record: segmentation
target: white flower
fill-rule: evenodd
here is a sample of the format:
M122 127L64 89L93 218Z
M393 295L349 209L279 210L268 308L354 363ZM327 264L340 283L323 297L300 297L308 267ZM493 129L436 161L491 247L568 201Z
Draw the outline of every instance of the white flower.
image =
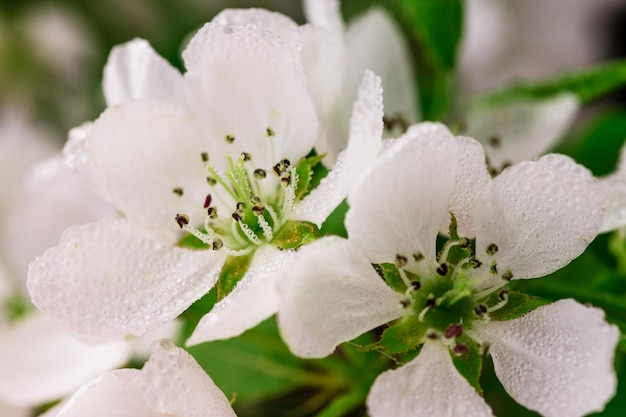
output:
M384 104L386 115L398 122L410 124L418 120L416 90L407 46L402 35L394 22L382 8L375 7L352 20L346 28L343 24L338 0L304 0L304 10L309 23L301 26L282 14L260 9L227 9L216 16L212 22L237 25L255 24L260 28L274 33L299 46L302 56L302 62L318 111L321 123L320 137L316 147L319 153L327 154L325 162L333 163L339 152L347 146L349 116L365 69L371 70L380 76L385 93Z
M31 265L28 284L33 303L75 332L107 336L126 333L139 334L171 320L213 287L226 259L242 265L252 255L251 263L234 290L203 318L189 343L235 336L275 313L279 304L272 274L292 259L294 251L275 248L275 238L288 221L303 220L320 225L347 194L348 187L380 150L382 130L382 93L379 78L367 71L353 113L350 144L334 168L316 189L303 198L308 172L296 172L297 163L313 148L317 135L317 117L295 46L252 25L239 27L208 23L193 38L182 55L188 71L182 76L140 39L114 49L105 70L104 91L110 106L96 122L74 130L72 143L65 149L74 165L90 177L95 189L125 215L122 219L101 221L68 229L58 245ZM177 245L183 235L174 221L214 250L194 250Z
M580 416L601 408L615 391L616 381L612 366L613 353L619 334L617 328L604 322L602 312L567 299L535 310L525 316L507 321L496 321L498 311L506 306L509 294L505 287L510 280L540 277L558 269L580 254L597 233L602 219L602 199L589 172L563 155L549 155L508 168L492 180L488 175L481 146L471 138L452 136L444 126L427 123L414 126L386 151L351 191L346 223L349 239L326 238L304 247L287 275L299 278L280 280L281 304L278 319L283 336L294 353L306 357L321 357L332 353L336 346L369 330L395 320L382 337L381 345L399 354L424 344L418 357L400 368L383 374L375 381L367 401L372 417L425 415L452 416L465 415L490 416L490 408L453 366L450 354L463 355L476 343L490 346L496 372L508 392L521 404L546 416ZM391 289L370 264L395 264L398 268L398 280ZM458 237L453 235L438 253L436 243L438 231L448 229L451 213L458 222Z
M72 396L43 415L47 417L67 417L92 415L129 416L137 417L168 416L201 417L205 416L220 417L236 417L228 400L210 378L188 353L177 347L170 340L162 340L154 343L151 357L141 370L135 369L124 369L108 372L84 385Z
M3 191L0 195L0 351L0 402L25 410L61 397L100 373L121 365L130 358L131 344L125 340L113 340L106 343L87 343L79 341L33 307L29 302L25 287L27 264L38 254L58 240L64 228L76 222L90 220L113 213L107 205L93 198L71 171L63 165L60 156L50 158L36 165L35 163L51 152L51 136L33 124L24 113L7 113L0 123L0 157L2 169Z
M613 173L600 178L598 184L604 196L606 204L605 211L604 222L600 231L607 232L621 228L626 225L626 146L623 146L621 150L617 168Z

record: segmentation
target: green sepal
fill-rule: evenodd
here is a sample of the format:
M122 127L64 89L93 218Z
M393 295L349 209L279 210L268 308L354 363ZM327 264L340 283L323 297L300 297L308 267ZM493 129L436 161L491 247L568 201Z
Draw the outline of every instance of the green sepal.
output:
M457 344L462 344L468 347L468 352L461 355L457 355L451 351L450 353L456 369L470 384L481 396L483 391L480 385L480 379L483 363L483 356L481 346L475 341L464 334L456 338Z
M407 289L405 284L400 275L396 265L390 263L374 264L373 266L377 272L393 290L400 293L404 293Z
M178 241L177 246L184 248L195 250L206 250L212 247L203 242L195 236L189 233L188 233Z
M424 341L426 329L422 322L420 322L417 315L412 314L404 317L399 320L384 331L378 344L382 349L392 353L403 353L414 349Z
M295 249L301 246L312 242L318 239L319 235L319 230L313 223L302 221L287 221L280 229L272 241L271 244L281 249Z
M301 200L310 191L313 177L314 169L321 161L323 156L313 155L308 157L301 159L296 166L296 172L298 176L298 183L295 192L296 199Z
M243 277L247 271L251 263L254 253L253 251L252 253L242 256L229 256L222 267L216 286L217 292L217 301L221 300L229 294L230 294L237 284Z
M367 390L358 389L361 387L355 387L355 388L347 392L341 394L334 398L319 412L314 417L339 417L347 415L352 411L356 409L364 403L367 396Z
M544 81L521 84L508 89L490 94L479 101L495 105L505 103L515 99L524 98L546 98L567 92L575 94L581 102L585 104L597 99L621 87L626 85L626 59L582 70L566 73Z
M503 307L488 314L491 320L500 321L506 321L521 317L523 315L545 303L540 301L539 297L531 296L521 292L513 291L508 292L508 301ZM499 292L495 292L487 299L485 304L488 306L492 306L500 303Z

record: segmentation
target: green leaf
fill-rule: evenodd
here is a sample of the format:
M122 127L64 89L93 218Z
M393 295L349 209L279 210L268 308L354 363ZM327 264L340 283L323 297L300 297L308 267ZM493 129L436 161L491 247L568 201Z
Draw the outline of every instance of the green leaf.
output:
M546 304L537 297L530 296L521 292L513 291L508 292L508 299L506 304L501 308L489 314L491 319L497 321L505 321L517 318L538 307L544 304ZM494 293L487 299L486 303L489 307L498 304L500 300L498 293Z
M307 384L310 375L304 368L304 361L292 355L281 340L274 319L269 319L239 337L223 341L217 341L190 347L189 352L209 375L229 399L235 393L237 398L236 404L259 400L264 398L273 397Z
M329 235L336 235L342 237L347 238L347 231L345 227L344 220L349 207L346 199L335 208L335 209L327 218L322 225L320 232L322 236Z
M451 98L452 76L456 61L457 51L462 32L463 12L463 4L461 0L439 0L433 1L395 0L388 6L402 26L407 35L412 56L416 70L423 116L424 120L440 120L447 113Z
M553 96L565 92L569 92L575 94L583 104L593 101L621 87L626 85L626 61L622 60L603 65L567 73L550 79L537 82L520 84L508 89L491 94L482 99L495 104L509 101L513 98L526 97L532 97L541 98Z
M389 263L375 264L374 267L378 273L386 282L392 289L400 293L404 293L407 289L405 284L400 275L396 265Z
M316 417L340 417L348 414L356 408L364 404L367 392L359 389L353 389L334 398L323 410L316 414Z
M468 352L459 356L451 353L453 363L458 371L475 389L481 396L483 392L480 383L483 361L483 357L480 345L468 336L464 334L457 338L456 337L457 344L462 344L468 347Z
M243 277L247 271L251 263L254 253L255 252L242 256L229 256L226 260L221 270L216 287L217 291L217 301L221 300L229 294Z
M319 165L323 157L317 155L313 155L308 157L301 159L296 166L296 172L298 176L298 183L295 192L296 199L300 200L309 193L312 185L313 176L315 167Z
M403 353L411 350L417 347L424 339L426 329L419 320L417 315L412 314L404 317L399 320L384 331L378 345L392 353Z
M301 246L315 241L320 235L319 230L315 225L309 222L299 221L287 221L280 229L271 244L281 249L295 249Z

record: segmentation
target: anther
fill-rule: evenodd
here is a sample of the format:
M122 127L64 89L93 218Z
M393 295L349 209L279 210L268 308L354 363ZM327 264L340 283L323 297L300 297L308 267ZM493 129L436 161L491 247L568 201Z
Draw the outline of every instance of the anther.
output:
M239 212L233 212L232 214L232 218L236 221L238 222L242 220L242 217L237 213Z
M456 324L449 326L446 330L444 334L445 338L450 339L457 338L455 337L460 337L463 333L463 328L461 324Z
M208 217L211 219L216 219L217 217L217 207L208 207L207 212Z
M508 300L508 296L510 291L506 288L504 289L502 289L498 294L499 299L502 301Z
M469 351L469 349L467 345L463 344L458 344L454 346L452 350L455 355L460 356L467 354Z
M418 281L412 281L411 284L412 289L415 291L419 290L421 287L421 283Z
M242 160L245 161L250 161L252 158L251 154L250 154L246 152L242 152L241 155Z
M432 294L430 294L426 300L425 305L426 308L430 308L435 307L436 303L436 300L434 295Z
M491 256L495 255L498 251L499 248L498 247L495 243L490 243L486 248L486 253Z
M501 139L499 135L495 134L488 138L488 141L489 145L495 148L496 148L500 147L501 143Z
M209 156L207 152L202 152L201 154L201 158L202 162L206 163L207 162L209 161Z
M268 126L266 129L266 135L267 137L271 137L275 136L275 132L272 127Z
M215 239L212 244L212 249L214 250L218 250L222 248L223 247L223 243L222 240L218 239Z
M408 261L408 260L405 256L398 254L397 253L395 260L395 264L397 268L402 268L407 265Z
M291 184L291 175L282 176L280 182L282 187L285 188L289 187Z
M420 252L415 252L412 256L414 260L414 261L418 262L424 259L424 255Z
M402 299L400 302L402 308L406 308L410 306L411 305L411 301L408 299Z
M436 340L440 339L441 335L436 331L429 329L426 333L425 337L431 340Z
M483 304L479 304L474 307L474 312L478 317L482 317L483 315L487 313L487 306Z
M498 271L497 270L497 264L496 262L492 262L492 264L490 266L490 271L492 274L497 275Z
M257 196L256 195L252 195L249 200L251 204L256 205L261 203L261 199Z
M280 163L276 163L278 164L274 165L272 169L274 173L278 176L279 176L283 173L282 166Z
M208 184L212 186L216 185L217 184L217 180L214 178L210 176L207 176L206 179Z
M446 275L448 271L448 267L447 263L443 262L445 263L440 264L436 271L439 275L444 276Z
M245 211L246 207L246 204L243 202L238 202L236 206L237 212L241 212Z
M507 281L511 281L513 277L513 275L510 269L507 269L502 275L502 279L503 279Z
M255 178L260 180L265 178L267 174L266 174L265 170L261 169L255 169L253 173L253 174Z
M281 163L285 169L289 168L291 164L289 160L287 159L283 159L281 162Z
M470 267L475 269L480 267L482 266L482 262L475 258L470 258L468 262L468 263Z
M486 356L489 354L490 350L490 345L488 342L484 342L481 346L480 350L481 356L487 357Z
M180 228L182 229L184 226L189 224L189 217L185 214L177 214L175 218L176 221Z
M467 238L463 237L459 239L458 244L459 247L465 249L469 247L470 245L470 240Z
M210 207L212 201L212 197L211 194L207 194L203 207L203 208L207 209L206 208Z
M257 204L252 207L252 210L255 215L262 215L265 209L265 206L262 204Z
M235 140L235 136L231 134L227 134L226 136L225 134L225 141L228 143L233 143Z
M178 196L183 196L184 192L183 188L179 187L176 187L172 189L173 193L177 195Z

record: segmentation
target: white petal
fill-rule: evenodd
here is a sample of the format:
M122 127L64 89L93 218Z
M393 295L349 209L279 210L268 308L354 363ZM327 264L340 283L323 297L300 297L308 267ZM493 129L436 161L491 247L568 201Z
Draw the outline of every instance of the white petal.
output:
M547 99L521 99L496 107L476 106L470 109L467 119L467 135L475 138L485 145L490 163L493 167L499 170L505 165L509 165L532 159L543 154L551 149L572 124L579 109L580 104L575 95L568 93L563 94ZM491 142L494 137L498 138L497 143Z
M598 184L603 195L605 203L604 220L601 228L601 232L607 232L617 229L626 225L626 174L620 170L612 174L599 179Z
M416 89L407 46L403 36L391 18L382 8L374 7L367 12L351 21L346 32L347 54L347 70L344 87L350 101L360 79L364 69L370 69L381 77L383 84L385 113L392 116L401 115L410 125L418 120Z
M66 401L50 415L45 417L78 417L87 415L97 417L113 416L130 417L163 417L170 416L201 417L209 415L216 417L236 417L224 395L191 356L183 350L174 346L170 340L163 340L154 344L152 356L141 371L134 369L125 369L107 373L85 385L72 397Z
M295 263L282 274L279 286L281 301L278 319L281 332L292 352L298 356L310 358L321 357L331 354L338 344L352 339L365 332L402 316L403 310L400 303L404 295L395 292L388 287L360 251L347 240L329 236L302 248Z
M393 262L398 254L409 256L418 251L431 260L435 259L435 240L441 225L449 218L448 207L455 187L456 171L455 163L460 149L458 142L442 124L422 123L412 128L381 156L353 189L348 200L350 206L345 222L350 240L362 249L372 263Z
M19 407L17 408L4 404L0 402L0 415L3 417L32 417L31 411L27 408L23 408Z
M534 162L525 162L505 170L492 182L492 186L482 195L476 205L474 214L477 226L476 247L477 255L489 265L491 261L484 251L489 244L495 243L499 249L494 258L500 273L510 269L515 279L543 276L562 267L578 256L597 235L603 218L602 207L602 197L590 172L565 155L550 154Z
M180 104L184 103L182 76L179 71L163 58L155 52L148 42L142 39L135 39L131 41L113 48L104 69L103 89L107 105L110 106L134 99L156 99L174 102Z
M177 347L170 340L163 340L154 344L152 356L141 371L141 385L147 402L154 411L172 416L199 417L211 416L220 417L236 417L227 399L206 373L188 353L182 349Z
M209 151L223 155L229 152L236 156L241 152L251 153L254 167L268 170L282 158L287 158L294 162L307 155L317 140L318 124L314 103L309 93L306 78L295 46L270 32L261 30L254 26L236 27L209 23L197 32L182 55L188 70L185 76L186 91L196 118L202 125L202 132L205 142L212 147ZM226 161L211 159L218 169L226 168ZM229 134L236 138L229 146L224 139ZM268 136L268 127L274 133Z
M427 342L423 347L417 358L398 369L385 372L378 377L371 389L367 399L368 410L372 417L407 417L422 416L455 417L461 416L472 417L492 417L493 415L488 405L459 373L455 368L446 347L438 342Z
M106 373L84 385L71 397L44 415L46 417L108 417L112 416L121 417L166 417L155 413L145 404L141 390L136 384L141 371L133 369L122 370Z
M256 251L249 269L241 280L230 294L214 306L212 310L201 319L192 335L187 342L188 346L210 341L231 338L239 335L270 317L278 311L279 301L277 287L278 272L293 261L296 252L286 250L281 251L269 245L264 245Z
M605 322L603 313L600 309L584 306L569 298L539 308L518 319L504 322L491 322L479 333L492 344L490 350L493 360L496 374L509 394L522 405L547 417L579 417L602 409L615 392L617 383L613 365L614 352L619 336L618 328Z
M314 25L324 27L337 32L341 32L343 29L343 24L340 12L339 0L304 0L303 7L308 21Z
M308 220L320 226L326 218L346 197L351 187L363 172L372 164L382 147L383 115L381 79L370 71L366 71L359 92L359 99L355 102L352 115L349 141L348 146L339 156L335 165L331 171L322 181L297 207L293 217L297 219Z
M209 188L206 182L206 173L200 154L208 149L202 143L195 123L181 108L163 103L145 101L128 103L107 109L95 123L87 139L89 159L107 190L111 202L135 222L158 231L174 240L178 238L179 229L174 219L178 213L187 213L194 223L201 223L205 215L202 206ZM181 187L185 193L182 197L172 192L175 187Z
M48 248L57 244L64 230L71 225L80 224L116 215L113 207L95 197L77 175L64 164L59 154L35 166L25 180L21 189L14 194L9 208L5 216L0 219L0 248L20 282L25 283L29 263Z
M151 353L153 344L156 340L165 339L178 340L182 332L184 325L183 321L181 319L177 319L170 322L168 322L157 328L147 332L133 341L132 346L132 357L137 358L144 359L149 357Z
M245 26L251 24L256 25L259 29L271 32L276 35L282 37L287 43L294 40L299 26L290 18L280 13L257 8L250 8L248 9L227 9L223 10L214 17L211 22L223 25Z
M196 251L178 248L155 239L153 235L124 220L106 220L67 229L58 246L50 249L31 264L27 286L35 305L72 331L89 335L110 336L128 333L139 335L174 319L191 304L206 293L214 284L224 259L224 253L212 251Z
M0 379L0 397L8 403L21 406L34 406L57 399L76 389L82 384L106 371L123 365L130 358L130 345L128 341L120 339L101 344L88 344L78 341L58 325L42 314L36 312L19 322L0 338L0 368L2 372Z
M485 156L483 148L476 140L468 137L456 137L459 148L459 156L456 162L456 174L454 190L449 205L449 212L453 213L457 221L457 231L459 236L472 237L476 235L476 227L473 215L473 207L477 198L491 183L491 179L485 163ZM442 226L441 231L447 234L449 230L449 218Z

